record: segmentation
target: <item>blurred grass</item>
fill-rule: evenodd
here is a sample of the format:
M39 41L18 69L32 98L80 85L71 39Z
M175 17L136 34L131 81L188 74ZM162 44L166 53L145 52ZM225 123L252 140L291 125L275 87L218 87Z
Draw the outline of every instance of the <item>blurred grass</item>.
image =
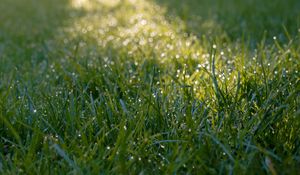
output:
M294 0L285 1L279 0L265 0L267 1L251 0L244 1L240 0L231 0L227 1L217 0L189 0L185 1L175 0L164 0L156 2L167 7L169 20L173 20L175 15L185 22L185 30L189 33L197 34L198 36L207 35L222 36L222 34L228 37L234 41L243 38L257 42L267 33L267 38L272 38L274 35L283 40L287 41L285 33L286 32L293 36L297 35L300 23L299 14L300 1Z
M297 174L300 162L299 113L299 56L300 50L298 1L218 1L185 1L165 0L161 1L131 0L76 0L71 1L45 0L3 0L0 5L0 112L0 172L4 174L174 174L274 174L278 173Z
M33 0L23 1L25 0L3 0L1 2L0 9L2 13L0 17L0 30L1 66L2 70L10 71L16 67L22 69L22 65L29 71L28 67L32 67L33 61L39 61L47 59L48 45L52 42L52 38L57 34L57 30L64 25L64 19L69 15L66 13L71 11L67 1L45 0L41 1Z

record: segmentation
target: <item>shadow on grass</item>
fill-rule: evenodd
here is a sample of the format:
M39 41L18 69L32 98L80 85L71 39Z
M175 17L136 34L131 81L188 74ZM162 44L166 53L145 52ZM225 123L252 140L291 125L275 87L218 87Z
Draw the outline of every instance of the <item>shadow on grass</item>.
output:
M244 36L254 42L261 40L265 32L267 32L267 38L275 36L282 40L286 39L284 25L291 36L296 35L297 31L300 26L300 1L296 0L289 0L285 1L279 0L270 1L270 0L265 1L255 0L225 0L227 1L219 0L187 0L183 1L177 0L155 0L158 4L166 7L168 17L171 21L175 15L177 16L185 22L186 26L186 32L195 34L199 36L206 35L211 35L220 37L220 35L227 36L232 40L236 40L241 38Z
M18 67L23 67L28 70L29 69L28 64L32 66L33 62L39 62L45 60L47 60L55 42L55 37L59 34L59 30L64 26L69 25L69 19L73 12L78 11L70 6L70 0L25 0L2 0L0 4L0 9L1 13L0 18L0 54L1 62L0 70L8 72L13 68Z
M1 2L0 9L1 10L0 23L1 40L11 40L15 44L19 44L28 43L30 41L36 42L50 38L55 34L57 30L63 23L66 18L68 13L71 9L67 0L60 1L58 0L45 0L41 1L35 0L24 1L20 0L5 0Z

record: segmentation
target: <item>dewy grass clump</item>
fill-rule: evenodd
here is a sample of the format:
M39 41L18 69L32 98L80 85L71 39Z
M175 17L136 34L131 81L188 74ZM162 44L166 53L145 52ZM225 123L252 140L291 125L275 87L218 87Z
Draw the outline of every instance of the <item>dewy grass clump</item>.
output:
M183 174L297 174L300 166L300 104L299 62L300 44L300 3L295 0L284 2L277 0L271 2L230 0L226 1L192 0L183 1L167 0L158 1L152 0L43 0L4 0L0 5L0 108L0 174Z

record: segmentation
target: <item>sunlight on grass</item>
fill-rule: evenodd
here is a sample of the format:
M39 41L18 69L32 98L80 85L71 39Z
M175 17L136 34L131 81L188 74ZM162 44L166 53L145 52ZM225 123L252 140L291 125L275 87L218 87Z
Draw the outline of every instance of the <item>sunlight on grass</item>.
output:
M300 34L292 32L298 26L289 22L300 18L292 7L297 4L296 0L283 4L280 0L266 1L268 8L260 6L259 0L227 0L200 0L65 0L5 0L0 5L0 105L0 174L187 174L243 174L255 170L259 174L283 172L287 174L296 174L298 170L300 149L299 144L300 113L299 106ZM283 23L288 25L285 31L271 30L272 36L256 32L261 28L270 30L274 26L281 28ZM269 19L275 20L266 24Z
M98 0L98 2L102 4L107 6L112 7L119 5L119 2L120 4L122 0ZM134 3L136 1L132 0L130 1Z
M206 97L207 93L211 91L212 86L208 86L207 81L212 83L211 76L214 76L221 83L214 85L218 88L234 89L239 81L244 81L238 79L238 74L244 72L249 68L252 75L256 75L261 67L255 58L259 55L250 51L240 42L227 42L226 35L222 34L220 38L226 36L222 40L209 41L209 37L204 37L200 38L192 33L185 33L186 24L182 19L176 18L172 21L166 19L166 10L163 6L159 6L153 1L148 1L144 0L138 1L128 0L118 1L91 0L87 1L81 1L81 6L85 8L85 14L73 18L73 24L62 30L67 31L68 39L64 40L65 44L74 40L78 40L78 49L79 55L83 55L90 57L88 66L93 67L97 53L102 53L105 58L107 65L118 64L111 60L110 56L118 57L126 55L128 57L133 59L137 65L148 59L155 59L159 61L161 65L167 67L176 71L175 77L178 81L193 87L193 91L197 97L202 98ZM220 28L216 22L208 19L202 23L198 21L200 25L208 31L212 29ZM174 62L185 63L182 67L176 68ZM254 58L249 61L245 61L246 54ZM265 64L274 64L276 60L267 60ZM171 77L166 76L169 82ZM194 25L197 25L197 21L194 21ZM254 68L253 64L259 65ZM221 29L218 29L221 34Z
M72 7L77 8L86 8L90 6L89 0L72 0L71 3Z
M80 8L88 10L90 10L94 8L95 3L100 3L102 5L109 7L114 7L120 4L122 0L71 0L71 6L75 8ZM130 2L135 3L135 0L130 0Z
M120 2L118 7L112 6L103 6L104 1L86 1L82 6L91 6L98 10L92 11L86 10L86 14L82 16L74 18L74 24L63 30L68 31L69 38L65 41L81 38L79 45L81 52L89 52L92 59L94 52L107 52L111 50L117 58L120 55L126 55L131 58L135 59L136 63L138 64L146 59L157 59L163 65L172 65L168 63L191 61L198 62L193 71L179 70L178 69L176 77L189 83L187 84L199 83L198 79L199 70L202 66L210 70L209 64L210 54L205 51L201 45L202 41L193 34L188 34L183 31L185 24L178 19L171 23L165 17L166 13L164 8L159 6L151 1L135 1L129 0ZM195 89L196 92L199 96L204 89ZM209 75L202 75L202 79L208 79ZM107 64L115 64L109 58ZM91 66L94 65L90 59L89 61ZM97 50L91 51L91 47Z

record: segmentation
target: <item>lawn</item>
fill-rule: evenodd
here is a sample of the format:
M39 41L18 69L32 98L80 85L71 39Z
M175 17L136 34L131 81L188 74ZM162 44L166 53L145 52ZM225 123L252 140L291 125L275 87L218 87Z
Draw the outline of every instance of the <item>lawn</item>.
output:
M299 174L300 158L300 0L120 0L1 0L0 9L0 174L217 174Z

